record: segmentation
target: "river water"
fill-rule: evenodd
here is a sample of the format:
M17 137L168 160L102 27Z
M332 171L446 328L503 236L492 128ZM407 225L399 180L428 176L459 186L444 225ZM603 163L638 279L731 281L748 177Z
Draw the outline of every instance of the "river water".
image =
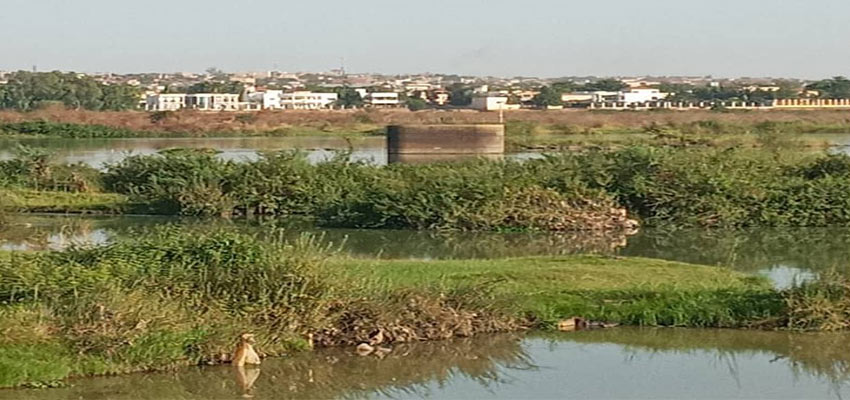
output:
M259 151L302 150L312 162L319 162L331 158L339 151L351 151L350 160L362 161L383 165L388 162L385 139L381 136L352 137L348 138L328 136L305 137L237 137L215 138L135 138L89 139L36 138L0 139L0 160L14 157L15 149L21 145L47 150L52 153L55 162L84 163L97 168L102 168L108 164L118 162L132 154L152 154L162 150L174 148L209 148L219 150L219 158L237 161L245 161L256 160ZM832 143L831 152L850 154L850 134L807 134L807 137ZM539 153L532 152L508 153L507 158L522 158L540 157ZM583 135L564 135L579 138ZM426 157L419 161L427 161Z
M102 170L106 165L118 162L130 155L153 154L165 149L180 148L207 148L219 150L218 158L235 161L251 161L257 159L260 151L298 150L303 152L310 161L317 162L328 160L341 151L349 151L349 160L366 162L378 165L388 164L388 158L385 138L374 136L343 138L344 137L330 137L238 137L216 138L138 138L92 139L31 138L15 139L0 139L0 159L14 158L17 147L22 146L43 149L52 153L54 162L83 163ZM422 162L475 157L475 155L442 155L438 156L418 155L412 162ZM506 158L520 158L539 157L540 153L526 152L505 154ZM488 155L488 159L496 156Z
M233 399L252 396L257 399L312 399L349 398L404 399L409 398L496 399L591 398L646 399L653 398L688 399L838 399L850 396L850 352L850 336L843 334L819 334L725 330L707 330L614 328L610 330L544 334L506 334L428 343L397 345L385 358L356 356L351 348L321 349L311 353L266 360L259 368L239 369L229 366L183 368L174 372L129 375L70 380L71 387L57 389L0 391L0 399Z

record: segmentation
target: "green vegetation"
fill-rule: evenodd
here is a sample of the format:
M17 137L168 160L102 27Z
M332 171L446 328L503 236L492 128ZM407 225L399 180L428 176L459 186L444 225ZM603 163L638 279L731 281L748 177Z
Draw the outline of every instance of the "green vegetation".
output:
M835 277L786 291L772 290L764 279L718 268L639 258L608 258L599 256L541 257L488 260L411 261L407 260L362 260L340 257L306 235L288 243L224 231L200 232L161 227L108 245L59 251L0 254L0 387L27 385L53 385L64 377L165 369L177 366L225 362L236 337L246 330L257 334L259 350L271 357L309 348L308 333L318 345L353 345L368 338L373 331L381 328L388 343L439 339L532 327L551 327L560 319L576 315L593 319L632 325L710 327L751 327L829 330L846 328L849 294L846 279Z
M577 314L634 324L670 324L692 326L741 326L779 315L783 303L758 279L721 269L639 259L618 260L595 257L532 258L482 262L452 261L430 264L395 261L358 261L335 258L307 236L293 242L261 241L250 236L220 231L201 234L164 228L106 246L37 253L0 253L0 349L0 386L48 383L66 376L129 372L221 361L232 349L233 339L246 330L258 334L260 349L269 356L306 348L305 335L311 332L319 345L352 344L365 339L376 327L384 330L388 341L436 339L550 324L557 319ZM33 361L24 368L16 368L21 356Z
M73 109L102 110L130 110L138 107L139 89L126 85L108 85L100 83L90 77L73 73L52 72L42 73L20 71L11 74L6 84L0 86L0 109L13 109L26 111L56 104Z
M0 123L0 136L68 138L81 139L104 138L102 139L149 137L187 137L210 136L219 137L242 136L361 136L374 134L381 131L371 124L360 124L342 127L329 124L324 124L320 126L283 126L261 131L246 130L244 126L236 126L221 131L200 133L187 130L177 132L163 129L137 130L104 125L52 122L44 120ZM235 121L242 125L249 126L256 118L256 114L234 114ZM149 115L154 124L170 118L173 112L157 112Z
M830 98L834 99L841 98L850 98L850 80L842 76L838 76L831 79L827 79L815 82L806 86L806 90L814 90L819 92L819 97L824 98Z
M743 147L764 148L780 144L787 148L825 148L831 145L827 139L807 134L828 133L850 133L850 126L846 123L817 123L802 121L765 121L754 124L746 123L723 122L712 120L700 120L692 122L684 122L650 123L637 126L621 126L617 125L588 127L565 124L544 124L533 122L507 122L506 127L506 147L517 150L539 149L560 151L594 148L613 149L638 145L662 147L692 147L715 148Z
M149 136L151 132L137 132L132 130L100 125L88 125L52 122L41 120L39 121L29 121L13 123L4 123L0 124L0 135L52 137L71 138L109 138L140 137Z
M340 274L376 279L394 288L420 287L438 282L445 289L466 285L485 289L495 299L512 299L505 306L518 315L531 315L538 325L553 326L558 320L571 315L580 315L596 320L635 325L706 326L734 327L775 316L781 305L762 279L719 268L697 266L659 260L635 258L609 258L594 256L563 256L484 260L453 260L431 261L396 260L347 260L335 262Z
M108 193L122 196L79 196L80 202L143 205L148 212L171 215L223 216L238 215L302 215L312 217L322 225L335 227L488 230L600 231L630 229L623 210L650 225L741 227L746 226L850 226L850 157L782 151L762 151L735 149L717 150L631 147L619 150L560 154L537 160L494 162L484 160L424 165L393 164L385 167L348 162L344 154L328 163L310 164L302 154L290 152L270 153L253 162L239 163L220 160L212 151L172 149L156 155L132 156L100 173L83 166L53 166L40 157L0 161L0 170L6 171L0 185L10 188L78 193Z
M0 194L0 211L9 212L33 212L56 213L91 214L120 214L144 209L139 205L132 205L125 195L110 193L93 193L33 190L21 189L4 189Z

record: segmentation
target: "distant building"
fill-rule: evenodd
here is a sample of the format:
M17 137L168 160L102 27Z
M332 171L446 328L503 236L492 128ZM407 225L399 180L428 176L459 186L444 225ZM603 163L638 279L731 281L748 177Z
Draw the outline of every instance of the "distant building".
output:
M602 102L619 101L622 92L610 91L583 91L581 92L563 93L561 97L562 102L569 104L588 104L594 102Z
M515 110L520 108L520 104L508 104L509 96L493 95L479 95L472 98L471 108L484 111L507 110Z
M628 104L639 103L643 103L657 101L664 99L668 96L668 93L662 93L659 89L653 88L633 88L622 92L620 92L619 101Z
M742 88L749 92L777 92L781 90L781 86L769 85L751 85Z
M186 108L203 111L236 111L240 110L240 94L213 93L197 93L185 95Z
M301 110L308 110L325 109L330 108L338 99L338 93L323 93L307 91L296 91L289 93L282 93L280 96L280 104L282 109Z
M283 108L281 102L282 96L284 92L281 90L266 90L264 91L259 91L251 93L247 95L247 100L253 107L261 109L279 109Z
M153 94L146 97L145 108L148 111L174 111L182 109L186 107L186 94Z
M373 92L367 94L364 99L364 102L368 105L375 108L396 108L401 106L401 103L399 93L393 92Z
M435 90L431 92L429 100L434 104L441 106L447 105L450 99L450 94L448 91L440 89L441 90Z

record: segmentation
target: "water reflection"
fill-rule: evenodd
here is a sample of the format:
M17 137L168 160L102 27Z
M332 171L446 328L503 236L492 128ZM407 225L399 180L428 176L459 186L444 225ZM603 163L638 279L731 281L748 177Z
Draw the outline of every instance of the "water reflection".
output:
M401 344L383 359L357 356L351 349L322 349L310 354L267 360L257 369L239 370L229 366L184 369L170 373L143 374L73 380L71 387L63 389L0 391L0 398L31 399L196 399L236 398L247 395L260 399L297 398L715 398L838 398L849 394L850 356L845 350L850 343L850 336L843 334L811 334L725 330L639 329L620 328L611 330L525 336L507 334L429 343Z
M44 149L53 154L55 162L70 163L82 163L101 169L109 164L118 162L130 155L153 154L163 150L175 148L211 148L219 151L218 158L240 162L257 160L259 152L290 150L300 150L304 152L308 160L315 163L329 160L340 151L349 152L350 161L359 161L385 166L390 160L386 148L386 140L383 136L323 137L302 136L304 137L240 137L218 138L129 138L107 139L69 139L47 138L0 139L0 160L14 157L16 148L20 145ZM395 159L391 162L417 163L465 159L470 156L458 155L406 155L401 159ZM540 157L539 153L523 152L504 156L513 159L524 159ZM502 159L501 155L493 158ZM489 154L481 157L489 158Z
M599 234L577 233L514 233L331 229L317 228L309 223L293 219L264 222L238 220L234 221L163 217L105 217L10 215L0 227L0 250L37 250L61 248L72 243L102 243L154 225L177 223L192 229L227 228L262 234L281 228L292 239L305 232L317 234L325 241L353 256L401 259L460 259L517 257L534 255L601 254L654 258L708 265L728 266L741 271L769 276L777 286L784 287L812 278L825 271L850 273L850 228L770 228L739 230L719 230L697 229L682 230L646 229L631 237L619 233Z

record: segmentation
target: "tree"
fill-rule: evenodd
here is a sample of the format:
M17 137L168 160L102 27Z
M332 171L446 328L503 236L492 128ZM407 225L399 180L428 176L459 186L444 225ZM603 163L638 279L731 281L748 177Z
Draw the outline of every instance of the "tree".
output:
M806 86L806 89L819 91L820 93L819 97L824 98L828 98L841 99L850 98L850 80L842 76L838 76L831 79L827 79L812 83Z
M192 85L187 88L187 93L240 93L244 90L243 84L239 82L234 82L207 81L201 82Z
M335 91L338 95L338 99L335 104L344 108L354 108L359 107L363 105L363 100L359 92L350 87L346 86L342 86L335 89Z
M560 82L555 82L551 84L551 88L559 92L560 93L571 92L576 90L577 86L576 84L570 81L558 81Z
M597 81L588 83L583 86L582 91L620 91L627 87L627 85L621 81L616 79L603 79Z
M536 106L541 107L556 106L563 105L561 98L561 92L548 86L540 87L540 92L534 97L532 101Z
M106 109L113 110L129 109L134 108L138 105L138 93L135 88L125 85L106 85L90 77L73 73L52 72L38 73L20 71L11 74L0 92L0 108L24 110L29 110L49 104L56 104L60 103L66 107L78 109L102 110Z
M469 87L462 84L454 84L450 86L449 85L448 89L450 93L450 97L449 101L451 105L456 106L465 106L471 104L472 100L472 89Z
M419 97L409 97L405 102L408 109L412 111L416 111L421 110L427 108L428 104L426 101Z

